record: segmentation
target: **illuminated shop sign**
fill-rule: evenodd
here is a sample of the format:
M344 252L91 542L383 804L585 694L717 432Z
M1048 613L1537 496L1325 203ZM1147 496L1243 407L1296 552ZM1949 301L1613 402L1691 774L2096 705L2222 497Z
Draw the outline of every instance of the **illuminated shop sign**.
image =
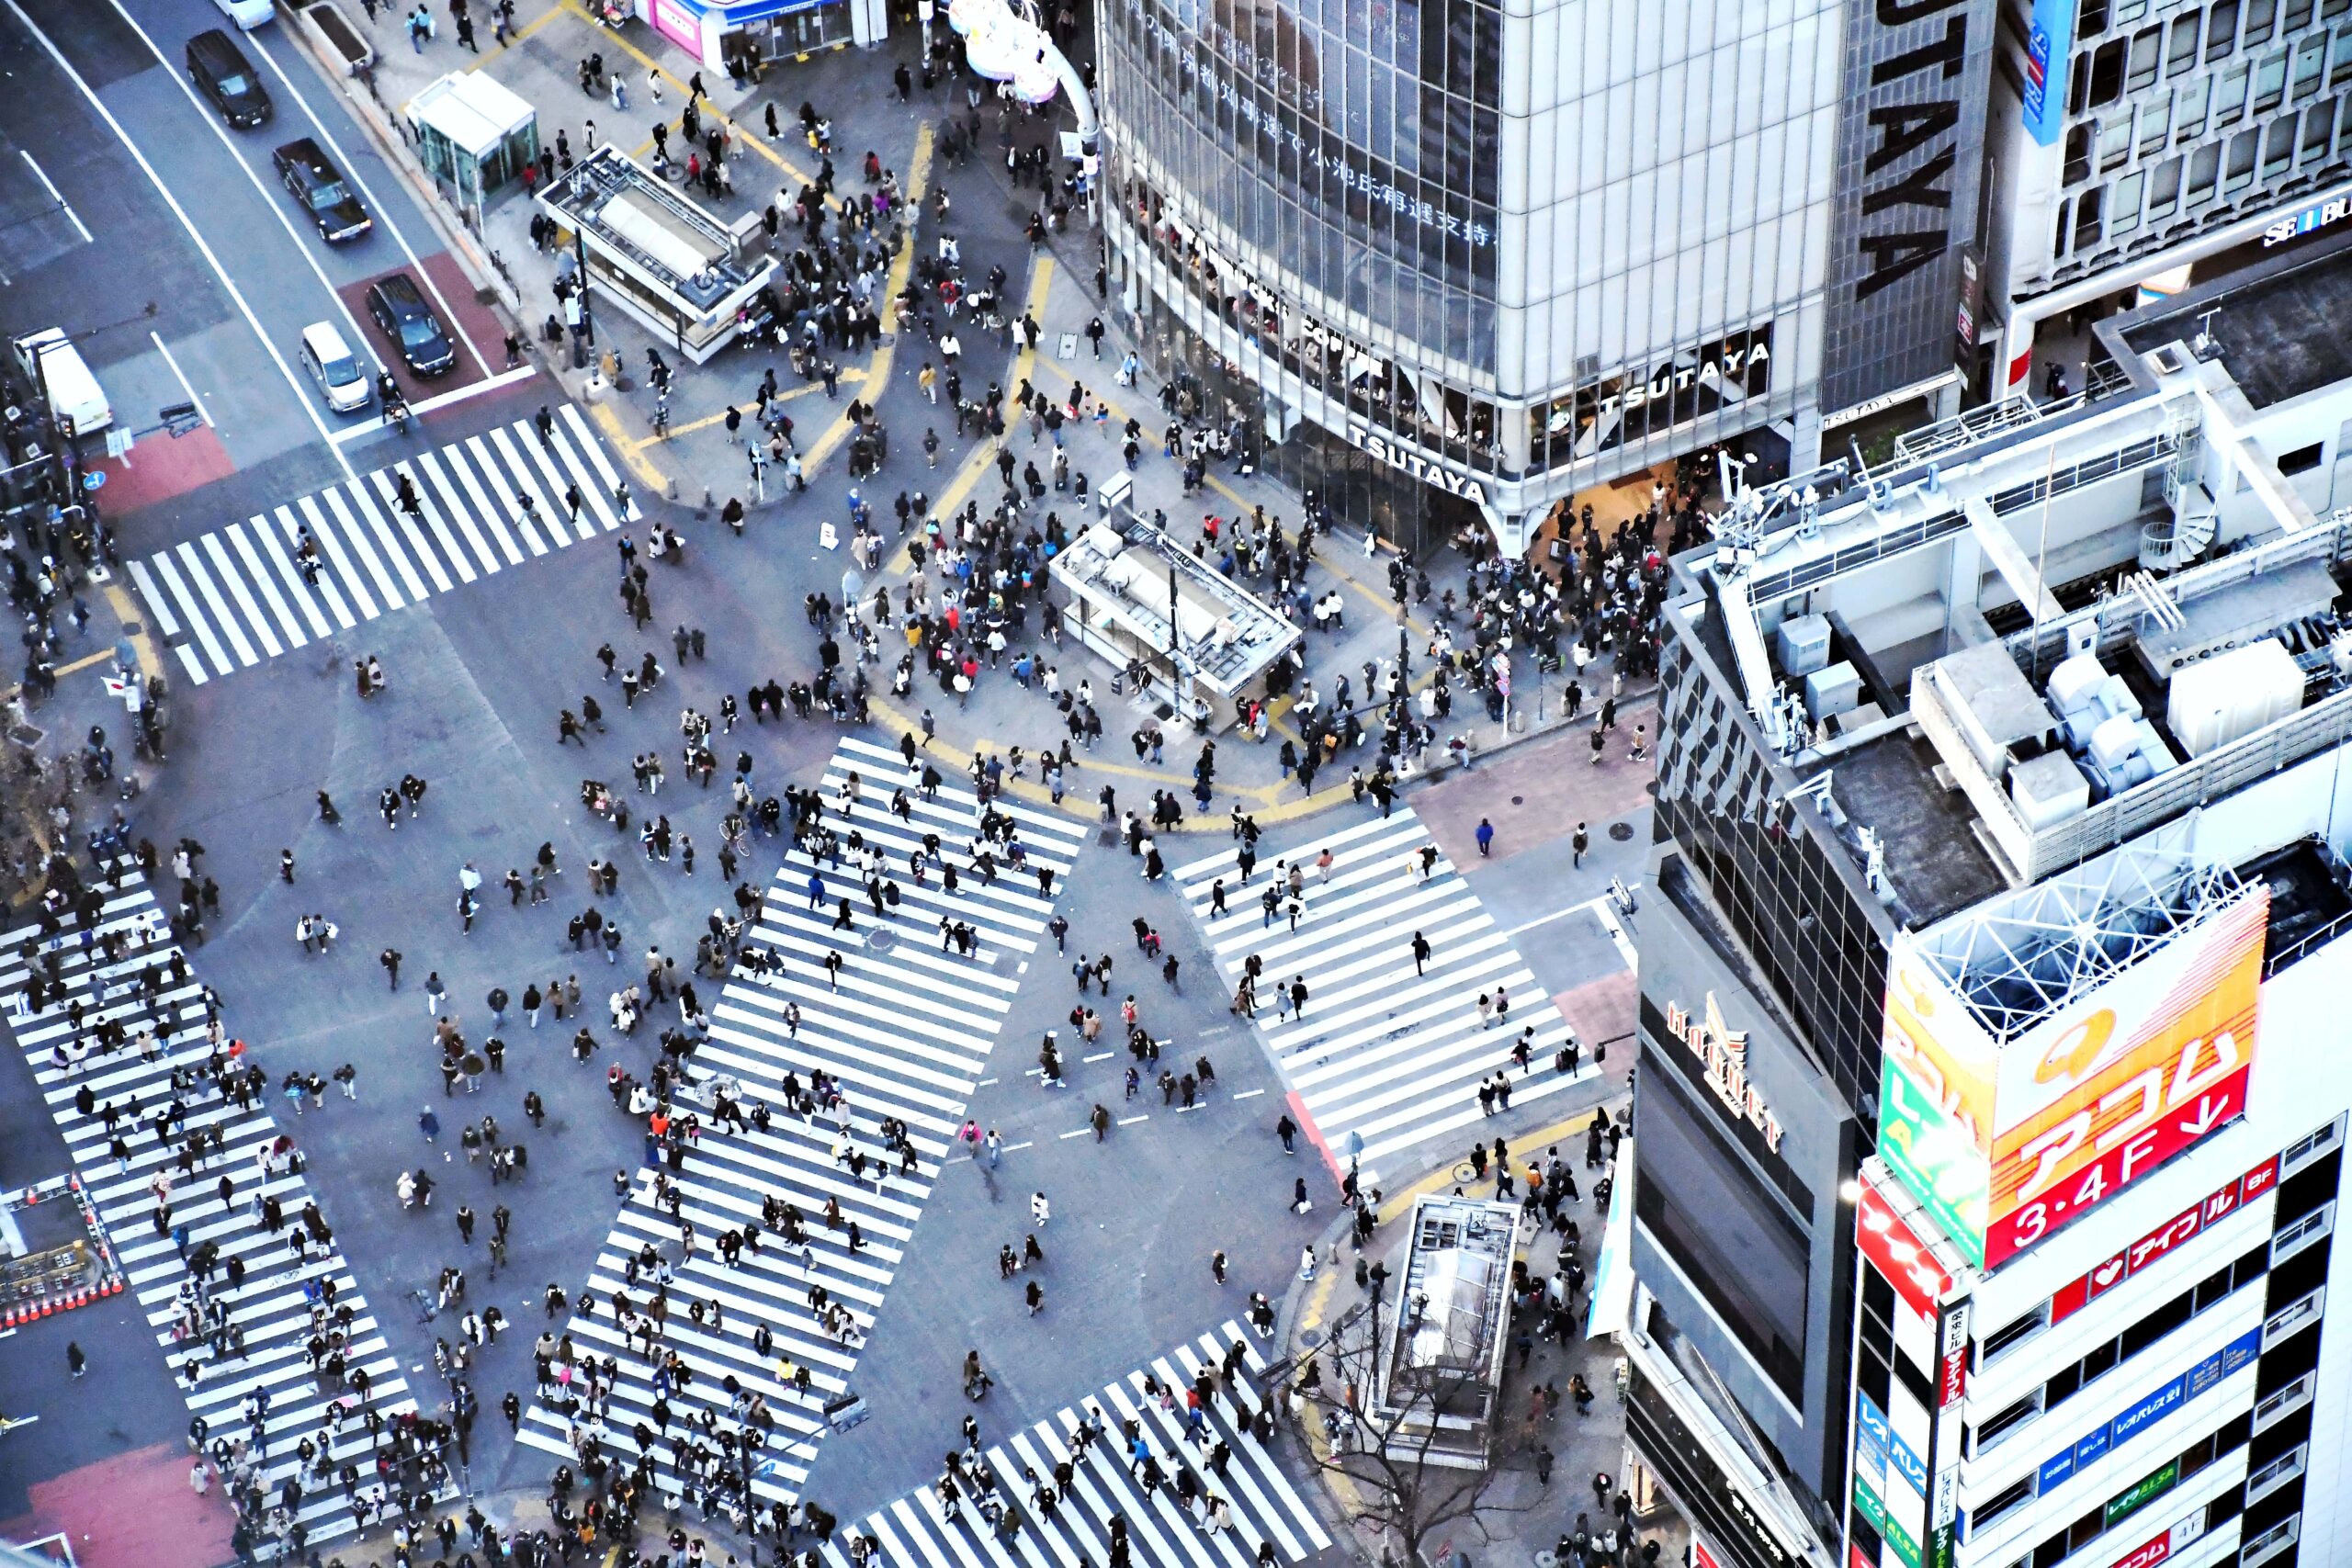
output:
M1880 1186L1865 1173L1860 1179L1860 1194L1856 1206L1857 1244L1870 1264L1894 1289L1899 1298L1922 1323L1933 1323L1941 1300L1953 1287L1953 1277L1934 1257L1929 1247L1891 1203Z
M2270 896L2261 887L2004 1044L1996 1044L1916 942L1899 937L1889 969L1880 1125L1880 1154L1917 1193L1970 1261L1993 1268L2098 1205L2243 1114L2256 1046L2256 1018Z
M1667 1030L1700 1058L1708 1084L1733 1115L1745 1120L1762 1133L1770 1151L1779 1154L1783 1134L1776 1116L1747 1076L1747 1032L1727 1029L1713 992L1708 992L1703 1020L1691 1018L1677 1002L1667 1007Z
M2276 1183L2278 1161L2274 1156L2122 1249L2056 1292L2052 1300L2051 1322L2059 1323L2109 1291L2269 1191Z
M1379 461L1484 508L1489 500L1480 479L1431 459L1410 447L1374 431L1356 420L1347 421L1346 434L1349 441Z
M1581 457L1663 433L1678 425L1765 395L1771 389L1774 328L1769 322L1676 352L1642 373L1637 369L1587 382L1566 396L1530 412L1538 447L1573 433L1575 457Z
M2262 1331L2256 1326L2231 1341L2077 1441L2048 1458L2038 1468L2036 1495L2046 1495L2098 1459L2179 1413L2237 1371L2253 1363L2260 1352Z

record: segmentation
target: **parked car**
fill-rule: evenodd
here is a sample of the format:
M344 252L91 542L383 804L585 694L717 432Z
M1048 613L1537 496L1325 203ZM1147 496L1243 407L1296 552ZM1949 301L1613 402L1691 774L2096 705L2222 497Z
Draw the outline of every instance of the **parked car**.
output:
M304 328L297 355L319 387L329 408L339 412L356 412L369 406L373 393L370 377L333 323L322 321Z
M379 330L392 342L410 368L420 377L436 377L454 368L456 357L451 338L412 279L405 272L393 274L370 286L366 294L367 308Z
M242 51L228 34L215 28L190 38L185 51L185 64L196 87L209 98L232 127L242 129L260 126L271 119L275 107Z
M337 244L362 237L372 229L372 220L330 159L312 139L305 138L278 146L273 152L273 162L286 188L316 224L323 239Z

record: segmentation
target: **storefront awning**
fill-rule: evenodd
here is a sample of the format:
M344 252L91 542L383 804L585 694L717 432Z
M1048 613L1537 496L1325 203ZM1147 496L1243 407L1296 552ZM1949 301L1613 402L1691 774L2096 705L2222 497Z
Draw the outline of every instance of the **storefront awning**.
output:
M1632 1137L1622 1140L1614 1167L1617 1175L1595 1268L1593 1286L1588 1308L1587 1337L1614 1337L1628 1326L1635 1280L1630 1258L1633 1179Z

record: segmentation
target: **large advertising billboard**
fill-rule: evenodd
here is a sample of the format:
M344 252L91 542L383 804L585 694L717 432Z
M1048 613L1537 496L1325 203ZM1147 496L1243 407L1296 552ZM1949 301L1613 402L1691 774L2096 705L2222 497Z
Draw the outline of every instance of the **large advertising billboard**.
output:
M1966 1006L1906 939L1899 940L1890 969L1879 1151L1973 1263L1993 1268L2066 1224L2243 1113L2253 1058L2269 894L2259 886L2100 987L2071 999L2020 1037L1996 1048Z

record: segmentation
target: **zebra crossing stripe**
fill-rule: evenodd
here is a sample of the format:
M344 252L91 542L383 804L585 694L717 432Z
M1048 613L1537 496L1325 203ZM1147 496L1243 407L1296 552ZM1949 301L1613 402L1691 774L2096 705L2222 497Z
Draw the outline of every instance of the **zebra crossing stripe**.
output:
M411 601L421 601L427 596L424 588L396 547L386 525L362 489L355 486L347 494L336 489L323 492L322 501L342 526L341 531L364 560L389 609L401 607L403 587ZM390 558L401 580L396 585L384 559ZM380 558L375 546L383 545L383 555Z
M711 1008L711 1036L695 1055L696 1072L735 1078L743 1102L771 1112L766 1128L705 1124L673 1174L677 1217L653 1201L653 1172L640 1169L588 1276L597 1308L575 1311L566 1332L620 1372L593 1414L543 1388L519 1430L519 1441L551 1454L570 1455L574 1424L591 1416L609 1450L635 1456L649 1438L662 1461L672 1452L655 1405L669 1416L669 1433L708 1417L728 1433L749 1430L726 1388L764 1399L772 1422L752 1460L752 1494L761 1502L795 1499L827 1428L820 1403L843 1392L1012 1005L1018 981L988 972L989 949L969 959L933 949L939 917L974 923L1004 953L1028 953L1053 906L1002 873L997 888L960 867L957 892L911 888L901 868L926 828L942 835L942 853L961 861L962 835L976 829L978 802L966 791L922 803L911 829L872 796L905 774L894 755L885 774L846 740L825 774L827 823L844 835L854 825L882 850L903 890L899 906L878 917L855 898L864 890L851 864L819 866L795 847L773 880L745 943L783 961L783 971L758 977L739 967ZM675 1353L691 1376L659 1392L645 1337L620 1326L616 1299L639 1303L651 1289L637 1261L650 1245L671 1271L668 1318L656 1343L662 1358ZM1033 862L1065 871L1082 845L1081 824L1039 816L1019 828ZM848 1111L846 1128L823 1109L805 1117L782 1100L783 1077L815 1070L837 1079ZM882 1118L905 1122L914 1161L882 1156L857 1176L835 1142L845 1134L871 1156ZM772 1195L799 1208L808 1230L805 1247L789 1246L761 1222ZM853 1333L836 1340L810 1311L812 1284L849 1314ZM870 788L846 815L832 792L854 767ZM715 1239L747 1226L758 1241L729 1264ZM776 1356L808 1370L809 1393L795 1389ZM855 914L851 930L834 929L835 900L849 896ZM811 872L824 877L824 909L806 909ZM769 1359L752 1351L752 1334L763 1326L774 1338ZM821 964L835 950L844 960L835 988ZM693 1227L698 1246L685 1257L680 1221ZM791 1004L802 1010L797 1032L783 1019ZM841 1228L825 1224L828 1202L838 1204Z
M320 596L311 586L304 582L289 547L273 547L278 530L267 517L257 514L249 521L253 532L260 537L259 557L271 565L291 601L299 606L313 635L322 638L332 635L327 620L320 608ZM242 530L246 525L236 525Z
M132 583L195 684L275 658L394 609L462 586L642 516L633 499L625 509L615 504L616 468L577 412L568 406L544 445L527 421L473 435L261 512L129 564ZM315 581L307 581L292 551L306 527L320 547ZM398 484L404 475L416 488L421 514L413 521L398 506ZM573 488L582 497L577 518L560 498Z
M888 1568L1075 1568L1107 1561L1112 1517L1126 1520L1134 1560L1165 1568L1253 1568L1260 1542L1270 1542L1279 1562L1296 1562L1329 1547L1332 1540L1304 1496L1262 1445L1240 1427L1225 1392L1206 1403L1199 1441L1188 1439L1182 1417L1144 1393L1147 1375L1173 1391L1189 1389L1203 1371L1222 1366L1228 1346L1242 1344L1245 1359L1231 1383L1261 1408L1269 1397L1249 1381L1267 1364L1243 1326L1231 1321L1114 1382L1087 1401L1063 1408L982 1450L997 1485L993 1495L1018 1521L1010 1540L985 1519L968 1484L956 1517L947 1517L933 1486L886 1503L821 1549L827 1568L856 1568L843 1541L870 1536ZM1174 1477L1188 1471L1202 1495L1222 1497L1232 1513L1231 1528L1212 1535L1188 1517L1174 1496ZM1134 1421L1170 1481L1148 1496L1141 1490L1118 1432L1126 1421ZM1046 1484L1065 1461L1072 1467L1071 1485L1048 1516L1039 1504L1031 1473ZM1073 1438L1092 1410L1102 1416L1108 1434L1078 1459ZM1222 1441L1229 1452L1221 1474L1207 1464L1211 1447Z
M301 502L305 518L311 521L312 536L321 539L323 550L332 565L347 579L354 578L339 540L322 528L314 498L304 497ZM351 610L337 588L334 578L322 570L315 590L335 618L339 629L351 629L356 624ZM289 508L282 505L276 510L278 536L283 547L290 554L300 538L298 521ZM354 579L355 592L371 617L374 613L372 604Z
M1360 1139L1363 1166L1471 1125L1487 1113L1476 1099L1481 1085L1506 1072L1514 1102L1555 1095L1599 1071L1586 1062L1573 1075L1553 1071L1552 1058L1575 1035L1523 959L1408 807L1317 835L1279 854L1264 851L1248 886L1239 884L1236 845L1176 868L1175 878L1227 982L1237 986L1252 954L1262 960L1264 994L1256 1025L1327 1149L1339 1158ZM1302 920L1293 932L1284 911L1268 922L1260 899L1281 862L1304 873ZM1303 977L1309 998L1305 1016L1285 1016L1275 989ZM1409 933L1419 931L1433 949L1425 969L1412 961ZM1480 995L1517 1003L1508 1015L1480 1016ZM1530 1027L1528 1069L1516 1068L1510 1053ZM1216 914L1212 891L1223 879L1227 910ZM1327 879L1316 863L1326 849L1334 857Z
M289 1169L263 1175L249 1154L275 1144L279 1132L267 1090L242 1111L209 1088L204 987L164 980L149 1001L144 976L179 956L150 888L125 864L85 945L76 931L51 939L28 925L0 935L0 993L11 1034L64 1141L86 1195L113 1239L127 1287L163 1349L187 1408L209 1423L213 1438L253 1438L261 1483L273 1499L290 1478L305 1486L297 1514L312 1543L334 1540L358 1528L353 1507L321 1472L305 1474L296 1445L322 1431L345 1390L326 1389L311 1359L310 1343L322 1325L307 1292L332 1281L337 1308L349 1307L345 1365L368 1371L370 1404L387 1418L414 1409L400 1363L339 1250L313 1246L297 1264L284 1240L262 1228L259 1201L274 1197L297 1232L311 1193L305 1178ZM153 1121L134 1109L118 1122L130 1156L118 1162L105 1114L109 1106L158 1105L177 1098L187 1109L178 1137L217 1128L224 1143L219 1164L203 1164L172 1193L172 1215L193 1247L208 1242L246 1263L245 1280L233 1289L217 1273L209 1295L244 1338L234 1359L209 1355L207 1340L179 1334L180 1293L192 1279L176 1241L153 1232L153 1180L176 1168L180 1144L160 1137ZM326 1444L327 1477L347 1462L369 1472L374 1457L364 1426L344 1425ZM29 1007L28 951L38 941L59 960L59 990L39 1012ZM144 1025L156 1032L155 1058L98 1049L97 1030L111 1019L133 1035ZM78 1067L61 1066L56 1051L74 1036L71 1006L83 1007L82 1038L93 1050ZM120 960L107 957L99 936L121 936L130 944ZM232 1203L222 1203L213 1179L224 1172L237 1182ZM173 1085L173 1074L192 1070L202 1086L191 1091ZM258 1423L248 1422L245 1402L256 1393L266 1401ZM75 1096L85 1086L95 1098L94 1114L82 1115ZM178 1375L192 1361L202 1370L196 1382Z

